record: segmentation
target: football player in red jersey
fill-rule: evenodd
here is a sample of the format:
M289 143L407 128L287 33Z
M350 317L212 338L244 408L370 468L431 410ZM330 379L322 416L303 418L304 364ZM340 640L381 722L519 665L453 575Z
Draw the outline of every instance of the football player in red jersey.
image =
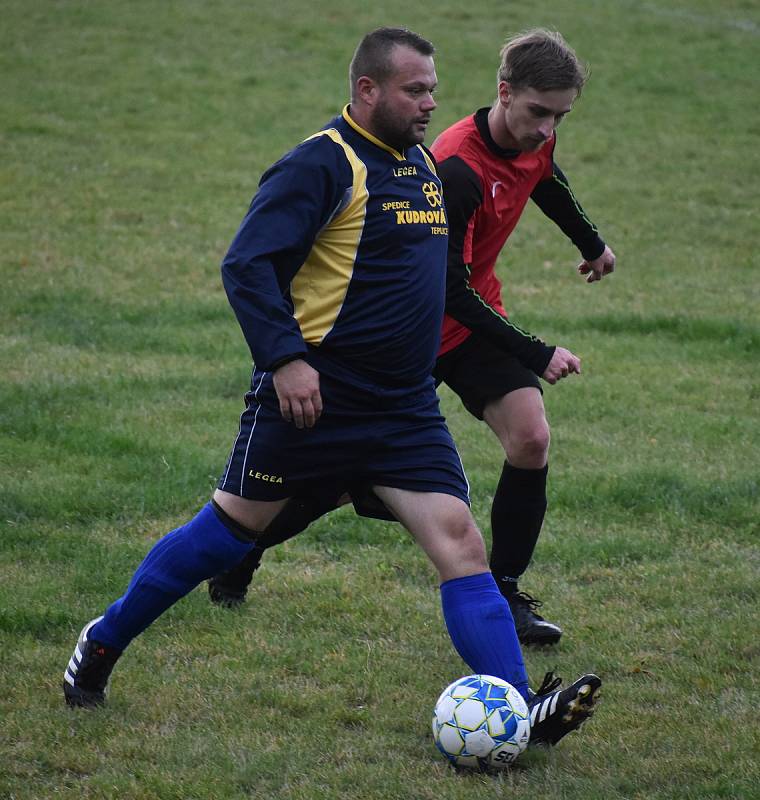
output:
M547 461L550 438L539 377L552 384L582 369L579 357L563 347L549 346L508 319L502 302L501 284L495 273L495 263L530 198L572 240L584 258L577 269L591 284L615 270L615 257L574 197L565 176L555 162L556 128L573 106L586 80L586 70L560 34L537 28L509 39L502 49L495 102L447 128L432 145L442 179L449 224L446 312L435 377L459 395L467 409L491 428L507 455L491 508L492 544L490 567L511 608L522 644L553 644L562 636L561 628L535 613L541 602L518 588L518 581L531 560L546 512Z

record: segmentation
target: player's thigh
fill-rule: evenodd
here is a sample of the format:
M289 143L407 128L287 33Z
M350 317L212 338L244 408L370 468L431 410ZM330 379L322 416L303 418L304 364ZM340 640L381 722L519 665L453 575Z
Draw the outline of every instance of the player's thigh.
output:
M288 499L269 501L254 500L221 490L216 488L213 496L214 500L230 518L250 531L255 532L263 532L281 511L287 503Z
M417 492L393 487L376 485L373 489L377 495L414 537L439 571L442 581L488 571L484 542L466 503L458 497L448 494L433 492Z
M483 420L485 407L509 394L527 387L534 388L540 395L542 390L538 377L514 357L500 349L487 340L473 334L463 343L438 359L434 372L436 381L446 383L460 398L466 409L478 419Z
M259 522L280 510L273 504L294 497L347 488L347 480L363 457L366 447L354 418L341 408L333 412L331 383L326 378L321 384L326 410L314 427L300 429L282 417L270 374L256 371L231 451L217 488L224 495L230 495L225 500L235 511Z
M502 444L508 457L515 456L522 452L528 453L532 452L545 454L549 447L550 432L541 392L533 387L524 387L510 392L488 403L484 408L483 419L493 431Z

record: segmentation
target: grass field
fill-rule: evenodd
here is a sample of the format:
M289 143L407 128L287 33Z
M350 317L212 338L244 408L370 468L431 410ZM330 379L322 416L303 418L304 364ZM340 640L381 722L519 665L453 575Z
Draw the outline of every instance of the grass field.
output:
M2 0L0 4L0 527L0 798L214 798L444 800L508 797L542 800L758 798L760 793L760 622L759 474L760 263L757 256L760 14L758 0L519 2L307 3ZM605 702L591 723L552 751L530 751L503 777L454 775L434 751L428 727L432 704L444 685L467 671L445 636L433 571L399 526L359 519L342 509L268 556L247 605L234 613L212 607L200 587L136 641L115 671L109 705L96 713L73 713L62 705L61 678L79 628L120 593L150 543L205 503L228 454L251 369L248 352L223 292L217 266L267 165L334 115L346 98L348 60L361 34L380 24L405 24L435 41L440 88L431 136L493 98L498 49L507 33L537 24L559 28L592 66L592 80L560 132L557 159L620 261L614 277L589 287L573 272L578 254L536 209L529 210L499 263L510 311L521 325L582 355L584 374L545 391L553 431L549 513L535 561L523 584L568 631L557 650L525 652L533 681L554 667L567 679L593 669L605 680ZM441 398L470 478L474 512L488 538L488 509L502 457L489 436L445 390Z

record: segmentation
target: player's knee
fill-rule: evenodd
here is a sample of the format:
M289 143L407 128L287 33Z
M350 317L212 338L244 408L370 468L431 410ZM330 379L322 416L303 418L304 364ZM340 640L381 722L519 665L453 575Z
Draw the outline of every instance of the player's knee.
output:
M458 521L452 525L449 531L450 553L452 562L467 570L482 566L484 570L488 570L485 545L483 538L472 518Z
M511 437L507 453L508 460L515 466L523 468L542 468L546 462L550 443L550 431L548 425L537 424L533 426L523 428Z

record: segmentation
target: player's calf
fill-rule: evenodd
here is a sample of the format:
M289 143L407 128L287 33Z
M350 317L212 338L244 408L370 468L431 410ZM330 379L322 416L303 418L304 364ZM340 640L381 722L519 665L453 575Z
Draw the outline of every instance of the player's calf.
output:
M241 605L244 601L254 573L259 567L264 550L254 547L243 559L238 565L211 578L208 582L208 590L211 601L219 605L230 608Z
M265 549L285 541L303 531L314 521L329 511L338 507L343 501L342 495L333 489L321 495L305 495L291 498L262 533L256 535L254 548L235 566L211 578L208 582L208 590L211 601L219 605L232 608L241 605L244 601L254 573L260 565Z

